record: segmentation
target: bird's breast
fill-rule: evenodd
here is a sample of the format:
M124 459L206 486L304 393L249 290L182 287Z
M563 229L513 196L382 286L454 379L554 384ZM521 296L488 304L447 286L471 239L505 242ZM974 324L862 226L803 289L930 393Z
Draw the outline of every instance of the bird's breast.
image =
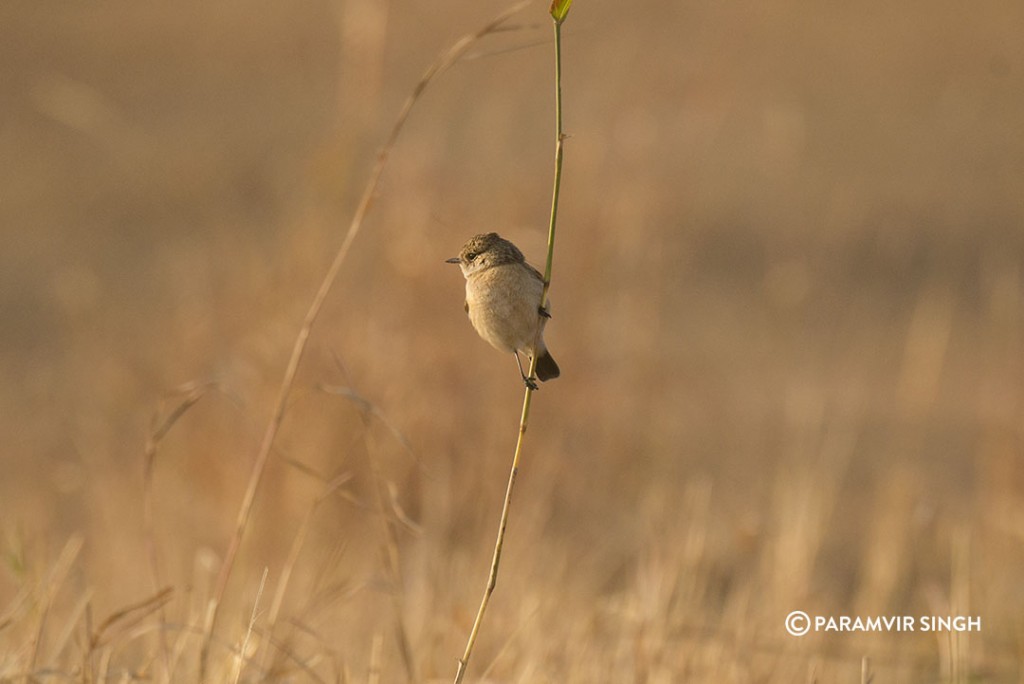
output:
M503 351L522 350L532 348L538 325L537 309L543 285L525 269L516 264L506 266L494 267L473 275L467 279L466 299L470 320L479 334L493 346Z

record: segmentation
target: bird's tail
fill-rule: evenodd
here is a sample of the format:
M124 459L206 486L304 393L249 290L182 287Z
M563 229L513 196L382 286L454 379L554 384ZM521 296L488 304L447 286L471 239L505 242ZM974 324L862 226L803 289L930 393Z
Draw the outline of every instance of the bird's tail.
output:
M536 368L536 376L542 381L546 381L550 379L557 378L560 374L560 370L557 364L546 348L538 358Z

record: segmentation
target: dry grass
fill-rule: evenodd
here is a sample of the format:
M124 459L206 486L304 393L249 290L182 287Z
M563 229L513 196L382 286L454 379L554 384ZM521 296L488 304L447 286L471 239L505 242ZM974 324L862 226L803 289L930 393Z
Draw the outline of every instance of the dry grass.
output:
M567 151L550 341L564 374L537 395L500 577L469 677L504 682L695 682L1020 681L1024 650L1024 434L1024 129L1020 3L873 3L847 7L662 3L648 8L578 1L566 29L565 79ZM299 7L273 0L155 6L116 0L98 6L13 1L0 9L0 227L0 428L4 437L0 505L5 561L0 578L0 679L194 681L209 601L282 370L306 308L353 212L378 144L425 66L458 36L483 24L498 8L469 3L398 7L364 0ZM545 4L455 66L421 102L393 156L373 209L314 331L220 612L208 681L229 681L245 657L239 681L405 681L450 681L485 578L522 388L510 366L477 339L461 312L461 282L442 263L470 233L495 228L541 261L550 188L550 43ZM980 614L981 633L787 636L782 619L796 608L819 614ZM152 535L147 532L143 471L152 458Z

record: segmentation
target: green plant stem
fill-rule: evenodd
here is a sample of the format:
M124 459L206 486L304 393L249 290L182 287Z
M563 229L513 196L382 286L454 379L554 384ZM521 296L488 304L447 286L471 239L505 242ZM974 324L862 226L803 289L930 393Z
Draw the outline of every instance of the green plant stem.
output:
M516 445L506 490L495 546L486 587L462 657L458 662L458 667L454 682L460 684L463 680L479 631L485 613L496 584L505 535L508 522L512 496L517 477L524 438L527 428L533 389L527 385L525 392ZM556 131L555 167L546 264L544 274L544 284L539 306L543 307L546 302L551 281L555 233L562 167L564 135L562 125L561 86L561 20L555 19L554 24L555 52L555 95ZM539 354L534 353L531 360L529 377L534 378ZM538 326L538 339L540 335L540 326Z
M555 103L556 125L555 166L553 185L552 201L549 225L548 248L544 278L544 286L541 299L541 306L546 302L552 274L555 235L560 189L563 155L563 144L565 137L562 118L561 67L561 22L556 20L554 24L555 54ZM531 369L535 371L536 357L531 365Z

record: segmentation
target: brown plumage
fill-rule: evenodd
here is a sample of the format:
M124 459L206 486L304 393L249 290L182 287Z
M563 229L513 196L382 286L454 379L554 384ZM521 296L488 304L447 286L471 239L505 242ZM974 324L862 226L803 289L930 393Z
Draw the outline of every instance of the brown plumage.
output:
M539 307L543 286L543 276L525 261L523 254L514 244L495 233L475 235L463 247L458 257L451 258L446 262L459 264L466 281L466 298L465 307L471 322L480 336L498 350L515 354L524 382L535 388L525 376L517 353L524 352L532 359L536 346L539 353L536 370L537 378L544 381L560 376L560 370L543 342L543 328L548 317L549 301L543 311Z

